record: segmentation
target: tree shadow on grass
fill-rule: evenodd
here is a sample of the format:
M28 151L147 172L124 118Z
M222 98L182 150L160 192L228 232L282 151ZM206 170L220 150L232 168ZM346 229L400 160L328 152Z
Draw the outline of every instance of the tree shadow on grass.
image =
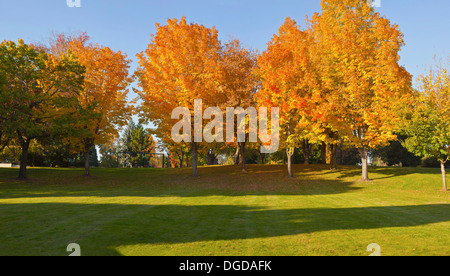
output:
M294 165L294 171L297 179L288 179L286 166L254 165L249 165L246 173L241 173L239 166L206 167L200 168L200 178L190 178L190 168L173 170L131 169L103 170L93 171L94 177L87 179L81 176L81 171L65 170L29 170L32 180L28 182L13 183L4 181L4 177L0 173L0 198L43 197L63 197L67 196L76 197L86 196L107 197L133 196L140 197L161 197L168 196L191 197L216 195L231 196L260 195L322 195L350 193L364 188L356 183L361 175L361 167L340 166L338 171L330 171L327 165ZM417 168L399 168L371 167L369 176L374 180L379 180L415 174L440 174L440 170ZM9 170L4 176L11 175Z
M441 175L440 169L430 168L424 168L402 167L377 167L371 166L373 167L369 167L369 177L373 180L380 180L387 179L404 176L418 174ZM361 167L349 167L348 166L340 168L339 173L340 175L338 179L350 178L354 178L362 175Z
M42 178L39 182L17 184L13 183L0 183L0 198L53 197L80 197L85 196L108 197L130 196L143 197L177 196L182 197L215 196L213 195L234 196L259 195L317 195L340 194L359 190L362 187L355 187L355 183L339 179L322 179L318 177L308 177L299 169L296 174L297 179L289 179L283 170L285 166L249 166L247 173L238 173L236 166L210 167L200 169L200 178L193 178L188 175L186 169L156 174L145 174L144 170L128 171L128 175L119 173L108 175L98 175L90 180L80 177L67 178L64 174L56 175L51 178Z
M373 180L379 180L392 178L416 174L420 174L441 175L440 169L436 168L429 168L407 167L385 167L369 166L369 177ZM362 168L359 166L338 166L336 170L330 170L328 166L322 165L308 165L310 166L301 167L301 173L312 173L319 174L323 176L332 175L337 175L336 178L339 179L346 179L347 181L350 179L356 179L362 175Z
M300 177L306 175L325 176L336 175L336 180L341 180L345 179L347 181L357 180L362 174L362 168L359 166L349 166L339 165L336 170L331 170L329 165L315 164L317 165L294 165L294 172ZM441 173L440 169L432 168L399 167L383 167L369 166L369 175L374 180L379 180L415 174L425 174L440 175ZM276 167L284 173L288 173L284 166L281 169L280 166L273 166L272 170L267 169L272 166L254 166L253 170L262 170L275 171Z
M145 245L160 245L181 244L208 241L228 241L258 238L278 237L336 230L373 229L417 226L450 221L450 205L446 204L411 206L370 207L354 208L317 208L273 210L254 206L211 205L201 206L167 205L152 206L146 205L127 205L105 204L96 205L82 204L24 204L0 205L0 207L7 207L12 212L7 214L0 210L0 218L5 222L0 230L0 239L3 251L0 247L0 255L40 255L44 253L50 255L64 255L66 246L70 243L80 243L84 255L119 255L117 248L122 246ZM9 252L4 252L8 249L13 249ZM152 251L145 253L151 255ZM192 254L196 252L186 252Z

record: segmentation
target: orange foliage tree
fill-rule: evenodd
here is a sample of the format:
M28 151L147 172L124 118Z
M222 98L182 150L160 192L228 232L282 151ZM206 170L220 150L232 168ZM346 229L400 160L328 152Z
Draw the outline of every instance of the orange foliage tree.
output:
M193 113L195 99L203 99L203 108L217 106L225 101L224 94L220 91L218 82L221 73L220 68L221 44L218 38L218 31L214 28L209 28L202 25L187 22L185 16L181 20L173 19L167 21L167 25L156 24L157 32L151 36L151 41L146 50L138 55L140 65L136 72L139 82L140 89L136 90L143 102L141 116L146 121L150 121L155 125L158 136L163 137L169 137L175 121L171 119L172 111L178 107L188 108ZM197 176L198 142L191 138L193 177ZM193 129L195 120L191 120Z
M79 113L80 118L73 118L79 122L74 126L84 131L83 135L76 136L69 139L71 144L84 153L85 163L85 175L89 177L90 173L89 159L90 151L95 144L105 144L113 142L119 135L118 128L126 125L130 117L133 113L133 107L129 104L127 96L128 92L128 87L131 83L133 79L129 74L129 65L131 62L126 55L119 51L114 51L109 48L95 44L89 43L89 37L84 34L73 37L67 36L63 34L59 34L55 38L51 46L52 51L56 54L63 49L69 50L72 54L76 56L80 64L85 67L84 82L83 88L78 94L78 101L83 111Z
M222 109L231 107L236 108L242 107L246 110L251 107L255 107L254 97L259 85L259 81L254 73L258 56L257 52L247 49L241 44L239 40L233 39L224 45L221 60L221 71L220 88L226 97L226 101L221 104ZM245 156L246 145L249 137L250 126L247 127L248 120L245 120L246 136L246 142L236 142L237 148L237 153L234 160L240 160L241 162L242 171L246 171ZM237 127L240 126L235 117L233 122L226 122L229 123L233 123L235 127L235 133L237 133ZM252 131L256 131L254 128Z
M330 107L326 109L328 114L334 120L329 120L332 130L336 131L345 143L358 149L360 153L362 162L362 179L368 182L368 150L384 145L397 137L392 133L400 119L398 112L402 104L409 99L411 84L411 76L404 68L399 65L399 52L404 43L402 34L397 25L392 25L389 20L374 11L374 8L365 1L355 0L322 0L322 14L315 14L310 23L315 46L316 68L321 78L320 86L322 98L326 99L325 103Z
M295 21L288 17L285 22L280 28L278 34L274 36L268 46L267 50L259 57L257 73L261 79L261 88L255 96L259 106L276 107L280 108L280 128L281 137L284 142L288 159L288 172L290 177L293 177L292 164L292 157L296 147L303 147L306 163L309 156L310 143L320 139L320 131L319 124L313 122L312 111L312 98L317 80L310 57L311 37L308 32L302 31Z

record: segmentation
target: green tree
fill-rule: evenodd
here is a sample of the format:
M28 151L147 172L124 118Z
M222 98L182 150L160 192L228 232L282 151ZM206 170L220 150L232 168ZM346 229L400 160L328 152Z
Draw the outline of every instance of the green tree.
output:
M336 163L339 165L347 165L354 166L360 163L361 162L360 155L358 149L352 148L347 148L340 146L336 148L336 154L335 159L336 157Z
M374 157L379 157L382 161L386 163L390 166L402 164L402 166L409 167L418 167L421 163L421 158L412 153L406 149L403 145L404 141L409 137L402 135L398 135L398 140L390 142L388 146L374 150L371 155Z
M27 179L26 169L28 160L28 153L31 142L38 138L50 136L65 129L63 124L68 122L66 116L71 108L77 93L80 89L83 79L84 68L80 65L75 57L68 52L57 57L47 53L41 49L25 44L23 40L19 40L17 44L11 41L3 41L0 45L0 75L3 75L6 82L6 89L0 90L0 119L2 117L1 132L9 136L15 135L22 151L20 163L19 180Z
M432 69L426 74L420 77L420 85L417 97L410 114L406 118L407 126L404 131L409 137L404 144L408 150L419 156L439 159L441 166L444 192L447 188L445 165L449 159L450 153L450 75L447 68L444 68L438 65L436 69Z
M152 135L140 124L135 124L131 119L124 132L121 140L123 145L123 149L128 156L128 161L133 164L142 166L150 161L151 154L155 149L155 144Z
M100 167L107 168L117 168L119 163L119 161L117 157L117 153L118 149L116 145L117 144L105 144L103 145L99 145L99 151L101 156L100 163Z
M73 152L71 150L70 145L65 144L61 139L57 138L52 138L44 144L44 149L46 153L46 165L53 167L68 167L71 165L70 162L71 156L73 156Z
M11 140L11 135L9 135L4 128L0 127L0 153L1 153ZM7 84L5 75L0 71L0 95L2 95L7 92L7 88L6 86ZM7 122L8 118L4 117L2 117L0 112L0 126L4 125ZM2 106L3 108L3 104L0 104Z
M90 167L98 167L99 165L97 149L95 145L91 148L89 158Z

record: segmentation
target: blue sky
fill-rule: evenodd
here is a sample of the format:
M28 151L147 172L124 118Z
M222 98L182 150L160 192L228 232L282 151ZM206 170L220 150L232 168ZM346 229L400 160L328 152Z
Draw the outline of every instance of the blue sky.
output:
M264 51L267 43L288 16L296 19L298 23L304 26L304 18L320 11L320 0L258 0L164 0L158 1L130 0L81 0L82 8L69 8L64 0L0 0L0 40L15 40L22 38L29 43L46 41L52 32L69 32L86 31L95 42L126 53L133 61L132 70L136 67L136 54L144 50L149 42L150 34L155 33L155 22L165 23L168 18L181 18L184 14L189 21L200 23L209 26L216 26L222 39L226 40L231 37L240 39L246 46ZM444 56L449 54L447 49L450 44L450 0L381 0L381 7L376 10L389 18L392 22L398 24L405 36L406 45L401 52L401 62L415 77L423 71L426 64L433 64L434 55Z

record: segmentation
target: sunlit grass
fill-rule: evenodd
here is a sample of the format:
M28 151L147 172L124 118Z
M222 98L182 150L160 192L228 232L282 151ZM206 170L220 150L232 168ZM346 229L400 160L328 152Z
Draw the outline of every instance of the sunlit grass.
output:
M189 169L178 170L166 169L122 169L118 170L94 169L92 178L82 177L82 170L60 169L30 169L28 182L13 181L18 171L13 169L0 169L0 255L68 255L66 248L69 243L80 243L83 255L245 255L350 255L367 256L366 248L369 243L380 243L383 255L450 255L450 216L449 193L441 191L441 179L439 170L402 168L372 168L370 176L374 181L369 183L359 182L360 175L358 167L344 167L334 173L321 166L295 166L296 180L287 179L284 166L250 166L246 174L241 173L238 167L209 167L200 169L200 179L190 177Z

